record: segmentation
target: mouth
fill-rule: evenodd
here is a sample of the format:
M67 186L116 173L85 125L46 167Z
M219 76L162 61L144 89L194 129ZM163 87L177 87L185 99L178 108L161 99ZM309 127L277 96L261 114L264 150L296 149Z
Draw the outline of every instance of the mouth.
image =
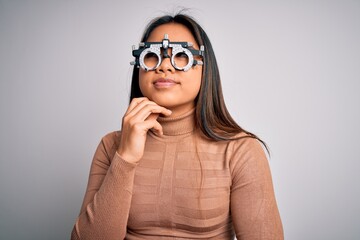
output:
M153 85L157 88L167 88L175 85L179 83L175 81L175 80L167 78L158 78L160 79L156 79L153 83Z

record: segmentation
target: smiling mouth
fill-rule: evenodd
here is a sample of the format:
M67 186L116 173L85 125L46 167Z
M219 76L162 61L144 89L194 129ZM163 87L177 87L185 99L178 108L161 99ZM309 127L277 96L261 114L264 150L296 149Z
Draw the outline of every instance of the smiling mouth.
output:
M175 85L178 84L177 82L171 79L162 78L155 80L153 83L156 88L167 88Z

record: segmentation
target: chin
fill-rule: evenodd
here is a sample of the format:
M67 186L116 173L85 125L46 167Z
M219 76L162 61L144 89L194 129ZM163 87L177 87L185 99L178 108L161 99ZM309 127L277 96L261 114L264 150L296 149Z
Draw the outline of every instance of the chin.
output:
M178 106L178 103L174 103L171 101L164 100L156 101L158 100L153 100L154 102L163 107L171 109L172 108L174 108Z
M159 105L167 108L170 107L177 107L175 106L179 105L179 100L175 99L171 96L155 96L157 95L151 97L147 97L152 101Z

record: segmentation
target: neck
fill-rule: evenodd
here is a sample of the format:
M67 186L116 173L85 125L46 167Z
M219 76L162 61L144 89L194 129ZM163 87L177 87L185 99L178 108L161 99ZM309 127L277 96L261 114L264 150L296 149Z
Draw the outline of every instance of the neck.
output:
M186 134L192 132L195 128L195 110L194 108L181 115L172 116L168 117L160 117L157 119L158 121L161 125L163 129L163 134L166 135L170 136L181 135Z
M180 117L186 114L195 108L195 103L193 102L189 103L187 103L173 107L170 106L166 108L172 111L172 115L171 113L170 118L175 118Z

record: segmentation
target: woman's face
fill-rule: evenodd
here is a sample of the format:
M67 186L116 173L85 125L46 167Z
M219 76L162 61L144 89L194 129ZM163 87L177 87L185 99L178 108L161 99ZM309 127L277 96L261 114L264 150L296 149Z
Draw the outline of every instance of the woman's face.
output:
M139 83L142 94L159 105L172 110L171 118L181 115L195 107L195 99L199 91L201 83L202 69L202 65L196 65L185 72L177 70L172 66L170 58L163 58L162 62L156 70L152 71L146 71L140 67L139 72ZM200 49L190 31L183 25L176 23L169 23L160 26L154 29L146 41L149 42L160 42L164 39L164 35L167 34L170 42L189 42L193 43L193 48ZM198 56L194 56L194 59L201 60ZM171 49L169 49L168 53L171 57Z

